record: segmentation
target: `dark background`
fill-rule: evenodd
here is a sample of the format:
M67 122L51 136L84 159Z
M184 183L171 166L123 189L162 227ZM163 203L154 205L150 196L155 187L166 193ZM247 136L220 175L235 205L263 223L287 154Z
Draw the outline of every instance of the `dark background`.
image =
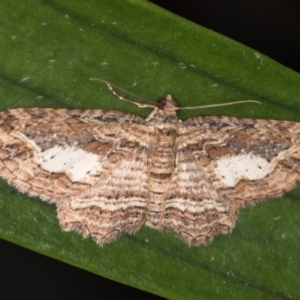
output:
M152 0L151 2L156 4L174 13L192 21L204 27L220 33L248 46L272 58L278 62L300 73L300 61L299 57L300 51L300 0L194 0L174 1Z
M153 0L152 2L205 27L211 29L249 46L294 70L300 72L300 0L210 0L202 1L198 0L171 1ZM3 299L18 299L27 296L31 299L69 299L73 298L92 299L163 299L159 297L106 279L30 251L5 241L0 240L1 253L0 258L0 265L2 277L0 294L7 296Z

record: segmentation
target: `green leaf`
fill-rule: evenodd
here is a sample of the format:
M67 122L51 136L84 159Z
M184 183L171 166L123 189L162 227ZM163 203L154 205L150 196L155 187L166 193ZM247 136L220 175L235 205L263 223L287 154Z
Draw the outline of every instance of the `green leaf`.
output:
M201 110L180 111L179 115L182 120L199 115L229 115L240 117L295 120L299 119L299 96L300 76L259 53L225 37L196 25L144 1L132 0L88 0L83 2L35 0L19 1L1 0L0 5L0 41L1 45L0 66L0 109L23 107L105 108L126 111L145 117L150 113L149 109L143 110L115 98L103 84L89 81L90 76L102 78L145 98L155 100L169 93L184 106L192 106L247 99L261 100L262 105L249 104ZM210 245L190 248L170 233L157 231L144 227L133 235L126 235L100 249L91 239L84 240L79 234L62 232L59 226L54 206L22 194L2 180L0 188L0 237L43 254L117 281L172 299L273 299L300 298L300 292L298 276L300 265L300 212L299 187L281 198L242 210L233 233L216 237Z

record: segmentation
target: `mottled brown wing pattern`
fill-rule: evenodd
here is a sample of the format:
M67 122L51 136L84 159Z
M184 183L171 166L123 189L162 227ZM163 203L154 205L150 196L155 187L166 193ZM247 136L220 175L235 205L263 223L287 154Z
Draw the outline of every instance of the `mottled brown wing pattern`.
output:
M65 230L76 230L82 233L85 237L92 236L100 245L113 239L120 235L123 231L132 232L138 229L145 220L145 200L147 196L147 144L144 139L147 128L143 125L145 121L141 118L120 112L93 110L35 109L17 109L0 113L0 175L21 191L50 202L55 202L58 208L58 214L61 226ZM81 158L81 152L86 156L93 154L97 156L97 168L96 172L90 167L78 166L78 170L62 169L55 170L52 165L59 163L69 163L68 157L83 150L74 158L85 163L85 158ZM43 168L43 159L47 159L50 164ZM63 149L69 149L68 153L57 151ZM39 153L45 154L38 158ZM62 154L67 157L59 158Z
M166 190L165 199L166 197L164 224L162 228L173 231L190 245L194 245L205 244L211 241L214 235L221 233L229 233L234 226L236 218L237 210L232 206L231 199L217 190L203 166L198 162L192 151L188 147L178 144L176 154L176 168L172 180Z
M202 117L188 120L183 123L186 126L184 135L177 139L184 139L187 145L211 179L215 188L231 198L232 202L239 206L250 205L271 197L277 197L282 195L296 186L300 180L300 123L284 121L227 117ZM268 165L267 175L259 179L254 178L249 180L247 173L240 177L235 174L231 174L236 179L229 184L219 174L218 162L225 158L242 156L247 154L262 158ZM197 128L206 128L205 133L197 134Z
M124 158L115 162L106 161L107 169L103 173L103 178L99 180L87 191L69 200L58 203L58 216L63 229L67 231L74 230L81 232L84 237L92 236L100 246L101 245L115 239L123 233L126 232L132 233L139 229L145 221L146 217L147 181L147 152L145 148L132 149L130 153L126 153ZM118 149L115 154L118 156L126 149Z
M211 117L207 116L190 119L180 124L176 141L176 167L173 178L165 194L166 202L166 210L164 228L172 230L191 245L195 245L210 242L215 234L230 232L234 227L240 207L252 204L273 197L278 197L295 187L300 182L300 141L299 137L300 129L300 124L295 122L268 120L240 119L232 117ZM260 173L260 168L265 171Z

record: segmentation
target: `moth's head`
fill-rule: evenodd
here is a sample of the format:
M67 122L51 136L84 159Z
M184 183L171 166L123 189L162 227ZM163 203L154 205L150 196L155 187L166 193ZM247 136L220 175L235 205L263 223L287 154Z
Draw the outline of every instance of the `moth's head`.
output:
M162 111L167 112L174 112L179 109L179 103L175 100L173 99L171 95L167 95L167 96L159 100L158 100L157 104L157 108Z

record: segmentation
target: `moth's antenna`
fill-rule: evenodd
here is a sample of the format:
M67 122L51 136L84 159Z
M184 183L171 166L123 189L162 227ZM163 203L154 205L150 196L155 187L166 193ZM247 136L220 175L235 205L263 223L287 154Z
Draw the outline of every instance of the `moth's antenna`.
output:
M123 97L117 93L114 89L114 88L123 92L136 98L140 99L144 101L150 102L152 102L148 100L130 92L115 85L105 80L97 78L90 78L90 80L95 81L97 81L105 83L112 93L121 100L127 102L134 104L141 108L146 108L144 107L151 108L157 108L157 105L155 104L144 104L134 101L128 99Z
M151 102L147 99L141 97L124 89L109 82L105 80L98 78L90 78L90 80L95 81L97 81L105 83L112 93L121 100L127 102L134 104L141 108L157 108L157 104L153 103L154 104L144 104L134 101L125 98L117 93L114 89L114 88L134 97L142 100L147 102ZM241 101L223 103L207 105L198 106L186 107L177 107L176 110L184 110L199 109L216 107L234 105L239 104L250 103L254 103L261 104L261 102L254 100L243 100Z
M178 110L186 110L195 109L210 108L215 107L226 106L238 104L251 103L261 104L261 102L254 100L241 100L243 101L239 101L223 103L207 105L200 106L184 107L179 107Z

